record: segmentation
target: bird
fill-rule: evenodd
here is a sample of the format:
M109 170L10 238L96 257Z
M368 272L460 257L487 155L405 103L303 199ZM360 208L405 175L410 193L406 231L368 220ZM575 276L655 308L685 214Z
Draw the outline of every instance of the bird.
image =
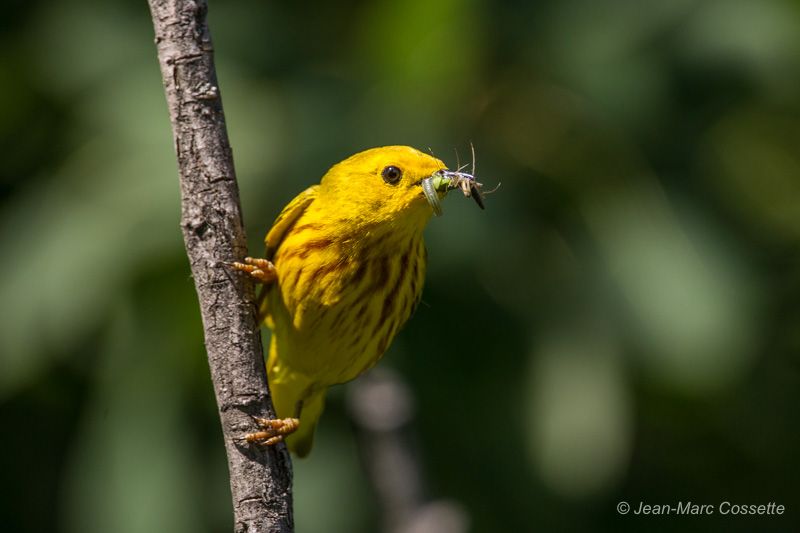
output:
M262 285L257 299L259 320L272 330L266 366L270 393L277 419L255 418L260 430L247 435L247 441L270 446L285 439L288 449L301 458L310 452L316 427L322 413L328 388L354 379L377 363L420 302L428 257L422 234L432 215L439 214L438 200L450 189L472 190L481 207L478 185L471 174L448 170L443 161L409 146L384 146L359 152L331 167L318 183L301 192L281 211L265 237L265 258L248 257L231 265Z

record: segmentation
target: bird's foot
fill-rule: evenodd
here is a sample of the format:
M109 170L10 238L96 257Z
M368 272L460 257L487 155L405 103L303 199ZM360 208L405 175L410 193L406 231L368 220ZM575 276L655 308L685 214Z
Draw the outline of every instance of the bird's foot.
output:
M247 434L244 439L250 443L264 446L268 446L276 444L282 441L284 437L292 433L298 429L300 422L298 418L273 419L267 419L254 417L255 423L263 430L253 433Z
M276 271L274 266L270 260L259 258L245 257L243 263L238 262L228 263L232 268L246 273L257 282L265 284L269 284L276 280Z

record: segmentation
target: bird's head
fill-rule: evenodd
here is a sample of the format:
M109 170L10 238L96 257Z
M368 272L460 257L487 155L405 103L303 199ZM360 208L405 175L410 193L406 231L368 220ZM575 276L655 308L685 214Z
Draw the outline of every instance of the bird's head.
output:
M409 225L423 228L433 213L439 214L438 200L445 195L448 189L453 188L458 177L468 175L448 170L443 161L408 146L388 146L366 150L354 155L331 168L321 181L320 197L337 205L337 212L353 220L369 224Z

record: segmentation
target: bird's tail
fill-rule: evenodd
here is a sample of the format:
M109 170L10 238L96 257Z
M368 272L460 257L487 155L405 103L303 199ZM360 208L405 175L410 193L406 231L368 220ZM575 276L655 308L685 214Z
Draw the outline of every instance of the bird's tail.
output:
M311 450L316 426L324 408L326 388L319 389L312 387L312 383L305 376L289 370L278 360L275 334L270 341L270 351L267 366L271 398L278 418L299 417L300 421L299 429L285 438L289 450L299 457L305 457Z

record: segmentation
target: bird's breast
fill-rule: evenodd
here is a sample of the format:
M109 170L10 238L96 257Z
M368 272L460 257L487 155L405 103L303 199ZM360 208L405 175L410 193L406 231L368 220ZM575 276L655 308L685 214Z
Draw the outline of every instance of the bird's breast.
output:
M302 227L284 241L273 259L278 277L277 284L270 292L270 310L274 324L274 333L278 338L278 356L297 371L318 376L328 384L340 383L354 378L375 363L386 350L397 332L412 314L420 298L424 281L426 255L421 233L405 239L378 239L360 246L351 239L336 239Z

